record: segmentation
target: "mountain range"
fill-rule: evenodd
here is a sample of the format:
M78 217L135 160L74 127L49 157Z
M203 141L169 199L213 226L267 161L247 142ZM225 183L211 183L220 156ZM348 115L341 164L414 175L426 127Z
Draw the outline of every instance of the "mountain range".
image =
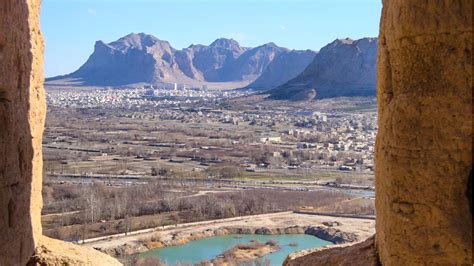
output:
M363 96L375 94L375 89L377 38L364 38L359 40L337 39L317 52L310 50L292 50L269 43L253 48L240 46L238 42L232 39L220 38L208 45L196 44L180 50L173 48L168 41L161 40L154 36L142 33L133 33L108 44L97 40L93 52L85 63L77 70L69 74L46 79L46 85L69 84L85 86L124 86L136 84L163 84L176 83L199 87L204 85L225 88L239 88L263 91L273 99L308 100L319 98L342 96Z
M108 44L98 40L95 44L94 51L83 65L77 70L67 75L48 78L47 83L73 80L80 85L103 86L121 86L139 83L155 84L160 83L182 83L197 86L215 83L225 87L226 83L235 84L241 87L246 86L261 76L269 65L276 69L283 68L271 63L282 57L281 63L291 65L291 70L278 78L279 83L269 79L271 85L279 85L296 76L311 62L316 52L308 50L304 51L291 50L269 43L254 48L242 47L236 40L221 38L216 40L209 45L192 45L181 50L174 49L168 42L143 33L137 34L133 33ZM268 87L264 80L258 83Z

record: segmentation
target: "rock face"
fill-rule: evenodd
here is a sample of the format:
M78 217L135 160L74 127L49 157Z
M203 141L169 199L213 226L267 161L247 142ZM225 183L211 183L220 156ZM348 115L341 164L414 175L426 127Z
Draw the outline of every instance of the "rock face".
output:
M311 100L315 98L327 98L343 96L370 96L375 95L376 89L376 67L377 45L377 38L364 38L359 40L343 39L338 39L324 47L320 51L302 73L293 79L282 85L270 91L270 98L282 100Z
M1 230L0 239L0 265L25 265L29 258L33 254L36 243L41 232L40 213L42 205L41 191L42 187L42 135L46 109L43 82L43 42L39 29L39 1L4 0L0 2L0 135L0 226Z
M184 83L193 85L202 82L251 82L260 76L269 65L276 59L286 55L279 63L279 68L293 68L300 65L294 60L308 61L313 56L312 52L294 51L279 47L272 43L253 48L242 47L235 40L222 38L215 41L208 46L204 45L193 45L181 50L175 50L168 42L140 32L139 34L130 34L116 41L107 44L101 41L96 42L94 51L85 64L76 71L70 74L47 79L47 81L75 80L84 85L109 86L124 85L138 83ZM289 74L294 74L295 70L290 70Z
M437 264L462 265L472 264L472 216L467 195L469 174L472 168L472 15L473 1L466 0L420 1L384 0L379 40L378 69L378 131L375 154L376 196L376 241L382 265L412 265L416 264L433 265Z

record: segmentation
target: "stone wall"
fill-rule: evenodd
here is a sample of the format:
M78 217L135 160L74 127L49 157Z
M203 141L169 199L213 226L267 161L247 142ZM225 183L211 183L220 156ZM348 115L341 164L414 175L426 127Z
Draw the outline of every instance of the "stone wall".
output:
M472 218L467 197L468 177L472 167L472 0L384 0L379 39L378 62L378 131L375 154L376 196L376 241L382 265L443 264L472 264Z

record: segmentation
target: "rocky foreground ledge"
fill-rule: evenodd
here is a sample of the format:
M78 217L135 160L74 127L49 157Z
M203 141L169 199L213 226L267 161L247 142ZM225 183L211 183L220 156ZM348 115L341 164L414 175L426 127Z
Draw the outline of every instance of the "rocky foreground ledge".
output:
M374 235L365 240L355 243L350 243L305 250L290 254L283 263L284 266L301 266L324 265L359 265L374 266L381 265L379 261L374 241Z
M61 241L59 240L49 238L45 236L41 236L38 241L38 244L36 248L35 253L30 259L27 265L95 265L113 266L123 265L116 259L106 255L98 251L78 245Z

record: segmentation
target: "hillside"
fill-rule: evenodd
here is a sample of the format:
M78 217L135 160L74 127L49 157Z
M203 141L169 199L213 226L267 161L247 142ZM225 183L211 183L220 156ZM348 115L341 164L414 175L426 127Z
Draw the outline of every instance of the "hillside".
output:
M295 50L290 51L290 52L283 54L279 57L273 60L258 78L253 82L245 88L259 90L266 90L277 87L294 78L302 72L313 60L316 52L309 50L301 51Z
M371 96L375 95L376 89L376 68L377 46L377 38L365 38L358 40L353 40L348 39L339 39L334 41L321 49L314 59L301 74L282 85L268 91L270 99L289 100L311 100L317 98L327 98L343 96Z

